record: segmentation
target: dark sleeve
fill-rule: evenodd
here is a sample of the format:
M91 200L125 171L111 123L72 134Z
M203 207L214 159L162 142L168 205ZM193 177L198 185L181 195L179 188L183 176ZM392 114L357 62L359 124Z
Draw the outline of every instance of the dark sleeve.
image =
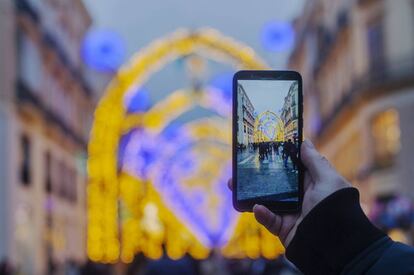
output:
M377 273L381 270L395 269L394 261L401 264L398 268L402 271L394 274L412 274L414 260L413 255L414 249L392 241L381 231L371 224L360 207L358 190L354 188L345 188L334 193L327 197L314 208L310 212L300 224L294 237L286 251L287 258L292 262L305 274L391 274L389 273ZM394 257L400 254L405 255L397 258Z
M370 246L361 253L350 263L346 266L342 274L355 274L378 275L384 275L393 274L397 275L408 274L414 274L414 248L404 244L392 241L389 237L384 237Z

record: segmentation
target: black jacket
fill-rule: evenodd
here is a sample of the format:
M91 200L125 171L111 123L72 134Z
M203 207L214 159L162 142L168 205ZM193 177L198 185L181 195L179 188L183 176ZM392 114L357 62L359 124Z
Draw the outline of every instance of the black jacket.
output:
M393 241L381 231L372 225L361 209L359 201L359 194L356 188L345 188L334 193L318 204L305 218L298 227L296 234L286 250L286 256L292 262L305 274L403 274L414 274L414 248L397 242Z

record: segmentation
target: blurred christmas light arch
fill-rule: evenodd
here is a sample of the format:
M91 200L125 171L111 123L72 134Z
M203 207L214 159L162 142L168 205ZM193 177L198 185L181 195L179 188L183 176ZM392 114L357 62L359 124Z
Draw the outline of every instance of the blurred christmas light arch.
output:
M181 90L171 93L165 100L158 102L148 109L139 107L146 112L128 113L124 98L129 93L139 93L146 80L169 62L182 56L197 52L217 61L229 63L240 69L265 69L266 65L255 54L250 48L233 40L212 29L202 29L197 31L180 30L167 37L155 41L135 55L130 62L122 67L107 88L105 94L97 106L88 147L88 219L87 252L90 259L97 262L112 263L120 259L127 263L132 261L135 254L142 253L149 258L159 258L165 249L170 258L181 258L186 252L198 259L206 258L212 249L219 249L226 257L274 258L283 253L283 248L278 239L271 235L261 226L257 224L251 214L228 214L234 216L234 223L225 227L209 228L197 225L198 213L174 209L173 204L185 206L189 198L184 196L183 202L170 202L171 195L163 194L161 185L168 181L170 186L184 183L189 184L203 184L202 188L213 189L203 177L214 178L218 189L215 194L230 194L225 192L225 182L231 173L228 165L223 165L230 156L227 150L215 150L217 142L229 145L231 128L228 120L219 117L212 119L203 119L187 124L172 131L167 131L175 117L198 105L213 109L225 117L229 117L230 108L212 88L209 92ZM182 149L189 161L184 160L180 165L175 165L174 152L178 147L170 146L174 135L182 135L181 139L189 142ZM150 154L154 144L165 144L164 160L160 161ZM209 151L209 160L191 164L194 154L205 153L207 147ZM200 164L195 177L185 178L187 174L179 169L192 169ZM214 205L226 203L230 207L227 200L219 197L218 203L213 195L210 199ZM204 195L195 193L190 194L201 201ZM123 162L119 164L119 154L120 150L125 157ZM176 169L170 173L159 173L164 169ZM142 157L140 161L135 160L135 153ZM125 144L121 144L123 137L128 137ZM179 176L179 184L175 178L176 172ZM215 214L206 214L211 220ZM226 229L229 236L219 230ZM179 195L187 193L185 188ZM180 185L177 190L183 190Z

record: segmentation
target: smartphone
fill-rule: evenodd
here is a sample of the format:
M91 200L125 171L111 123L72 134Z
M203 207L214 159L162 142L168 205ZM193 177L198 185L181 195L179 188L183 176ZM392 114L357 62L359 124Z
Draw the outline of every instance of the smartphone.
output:
M303 126L303 106L302 79L300 73L293 71L239 71L234 75L233 82L233 160L233 204L236 210L243 212L251 212L254 204L262 204L274 212L298 212L302 207L304 170L300 160L300 149L303 138L302 130Z

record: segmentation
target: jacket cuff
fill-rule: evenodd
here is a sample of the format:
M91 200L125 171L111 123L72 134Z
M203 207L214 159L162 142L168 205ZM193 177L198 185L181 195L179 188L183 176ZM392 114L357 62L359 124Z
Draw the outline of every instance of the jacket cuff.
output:
M292 262L305 274L338 274L344 269L345 265L351 261L355 256L377 240L385 236L385 234L377 228L373 226L361 209L359 201L359 193L357 189L353 188L344 188L332 194L316 205L303 220L298 227L294 237L286 250L286 256Z

